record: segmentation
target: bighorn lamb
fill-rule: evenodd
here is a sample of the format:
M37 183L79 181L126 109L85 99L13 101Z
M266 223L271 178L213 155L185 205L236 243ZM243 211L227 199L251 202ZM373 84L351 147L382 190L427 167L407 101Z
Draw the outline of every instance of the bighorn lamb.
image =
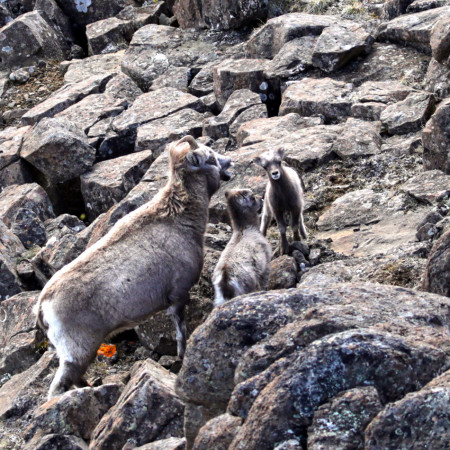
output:
M260 290L266 290L270 271L271 247L259 229L258 212L262 209L263 200L259 197L255 197L249 189L225 191L226 198L233 228L233 235L221 255L213 274L213 283L215 291L215 306L221 305L224 301L239 295Z
M303 238L307 239L307 232L304 224L303 217L304 200L303 195L302 183L299 176L295 170L281 163L285 155L283 149L269 150L254 158L254 162L266 170L269 176L269 181L266 188L261 225L261 232L265 236L272 217L275 216L280 233L280 254L287 254L289 250L288 241L286 235L286 223L285 214L290 212L291 220L291 224L295 241L300 240L299 230Z
M178 355L182 358L185 348L185 333L184 310L189 300L189 290L198 280L203 264L203 240L208 217L209 200L220 186L220 180L230 180L229 168L232 164L230 158L219 155L207 147L199 144L189 135L169 147L170 170L168 183L151 201L124 217L102 238L72 262L55 274L42 291L38 305L38 321L55 347L59 358L59 367L50 387L49 398L64 392L73 385L82 386L86 384L82 377L102 341L109 335L131 328L156 312L168 308L174 320L177 332Z

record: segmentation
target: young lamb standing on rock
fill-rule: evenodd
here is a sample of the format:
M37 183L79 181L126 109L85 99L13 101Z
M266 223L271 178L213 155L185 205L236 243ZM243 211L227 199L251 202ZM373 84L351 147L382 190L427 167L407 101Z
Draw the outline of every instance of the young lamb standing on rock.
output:
M239 295L260 290L266 290L270 271L271 247L259 230L258 213L261 209L263 203L261 197L255 197L250 190L230 190L225 193L233 228L233 235L221 255L213 273L213 283L215 291L215 306L221 305L224 301Z
M295 170L282 164L284 153L283 149L266 151L254 159L254 162L266 170L269 176L269 181L266 188L261 226L261 232L265 236L272 217L276 218L277 223L280 233L280 254L287 254L289 250L288 241L286 235L286 226L285 214L290 212L291 222L295 242L300 240L299 230L303 239L307 239L307 233L303 219L303 214L304 202L302 184L299 176Z
M151 201L121 219L106 235L77 258L54 275L42 291L38 305L38 322L45 329L50 340L56 348L59 359L59 367L50 388L49 398L67 391L72 385L81 386L86 384L82 377L102 341L109 335L134 327L158 311L168 308L173 317L177 331L178 355L183 357L186 340L185 333L184 310L189 300L189 291L199 278L203 263L203 244L208 215L208 207L211 196L218 190L221 180L230 180L228 169L232 164L230 158L219 155L206 146L200 145L189 135L171 145L169 150L170 170L168 183Z

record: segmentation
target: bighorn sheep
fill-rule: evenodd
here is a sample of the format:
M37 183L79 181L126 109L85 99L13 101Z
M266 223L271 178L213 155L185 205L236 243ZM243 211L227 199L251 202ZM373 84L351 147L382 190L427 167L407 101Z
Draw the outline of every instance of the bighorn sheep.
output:
M189 300L189 290L198 280L203 264L203 242L208 216L209 201L220 185L220 180L230 180L229 168L232 164L230 158L219 155L206 146L200 145L190 135L169 146L170 171L168 183L152 200L124 217L102 238L77 258L54 275L42 291L38 304L38 321L55 347L59 358L59 367L50 387L49 398L64 392L73 385L82 386L86 384L82 377L102 341L109 335L131 328L156 312L168 308L174 320L177 332L178 355L183 357L186 339L185 334L184 309Z
M233 235L222 253L213 273L213 283L215 291L215 306L221 305L224 301L239 295L260 290L266 290L270 271L271 247L259 230L258 211L262 209L263 200L259 197L255 197L249 189L225 191L226 198L233 228Z
M291 225L293 229L294 240L300 240L299 230L303 238L307 239L307 233L303 219L303 212L304 204L302 184L300 177L295 170L282 164L284 153L283 149L265 151L258 157L254 158L254 162L266 170L269 176L269 181L266 188L264 205L261 224L261 232L265 237L268 226L272 217L275 216L280 233L280 254L287 254L289 250L288 241L286 235L286 228L285 213L290 213L291 217Z

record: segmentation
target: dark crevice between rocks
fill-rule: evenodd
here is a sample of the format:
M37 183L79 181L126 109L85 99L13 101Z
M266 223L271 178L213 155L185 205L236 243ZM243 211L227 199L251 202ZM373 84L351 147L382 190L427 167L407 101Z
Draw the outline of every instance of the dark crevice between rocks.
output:
M72 25L72 29L75 39L75 43L80 46L83 50L85 55L88 55L88 41L86 33L86 26L84 25L74 24Z

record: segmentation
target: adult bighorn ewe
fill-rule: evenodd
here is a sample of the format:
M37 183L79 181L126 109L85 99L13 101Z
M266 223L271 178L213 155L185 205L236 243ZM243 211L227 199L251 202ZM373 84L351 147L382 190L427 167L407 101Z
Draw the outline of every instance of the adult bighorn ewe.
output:
M230 158L219 155L206 146L200 145L189 135L170 146L169 151L170 168L168 184L149 202L124 217L102 238L77 258L54 275L42 291L38 304L38 322L45 329L50 340L55 347L59 358L59 367L50 387L49 398L67 391L72 385L79 386L87 385L82 377L101 343L107 336L134 327L158 311L168 308L174 320L177 332L178 355L183 357L186 339L185 331L184 309L189 300L189 291L199 278L203 263L203 244L208 215L208 207L211 196L218 190L221 180L230 180L230 174L228 170L232 164Z
M287 254L289 249L288 241L286 235L286 213L290 214L294 240L299 242L300 238L299 231L305 240L307 237L307 232L304 224L303 217L304 202L302 184L299 176L295 170L283 164L284 152L283 148L276 150L269 150L254 158L254 162L266 170L269 176L269 181L266 188L261 225L261 232L265 236L272 217L275 216L280 233L280 254Z
M225 191L225 194L233 228L233 235L221 255L213 273L213 282L215 293L215 307L223 303L223 302L236 296L260 290L266 290L269 279L271 252L271 246L260 232L258 214L263 204L261 197L255 197L249 189Z

